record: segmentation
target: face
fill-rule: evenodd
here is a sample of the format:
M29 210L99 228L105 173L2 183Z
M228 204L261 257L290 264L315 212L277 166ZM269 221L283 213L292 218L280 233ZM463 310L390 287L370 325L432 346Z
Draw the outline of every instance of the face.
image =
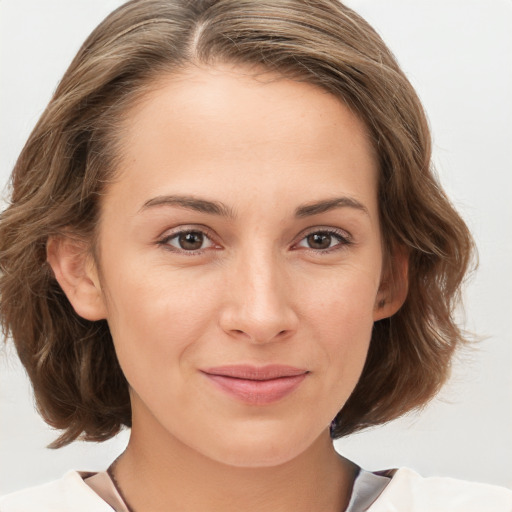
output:
M377 202L377 164L363 124L340 100L314 86L268 75L255 78L249 69L220 66L186 71L180 78L162 78L159 86L126 116L123 137L124 150L117 180L109 186L103 199L99 230L98 271L99 315L107 318L122 368L131 387L134 435L150 435L147 425L190 449L217 461L239 466L261 466L288 462L328 432L328 426L356 385L367 354L373 322L390 312L377 306L382 299L382 251Z

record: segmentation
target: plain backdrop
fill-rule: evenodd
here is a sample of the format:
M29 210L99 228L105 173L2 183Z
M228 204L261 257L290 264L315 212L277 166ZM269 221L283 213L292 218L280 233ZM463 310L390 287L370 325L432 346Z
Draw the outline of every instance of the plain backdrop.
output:
M512 321L512 1L506 0L349 0L348 4L369 20L388 43L423 100L434 134L434 159L443 185L474 233L480 252L480 268L466 289L465 327L484 338L475 348L458 355L451 379L441 394L423 412L336 442L337 450L370 470L407 465L426 475L438 475L483 481L512 487ZM1 0L0 5L0 187L4 187L19 151L80 44L101 19L122 2L115 0ZM92 470L106 468L127 442L127 432L104 444L77 443L55 452L44 447L57 436L36 415L29 384L10 347L0 343L0 494L56 478L69 469Z

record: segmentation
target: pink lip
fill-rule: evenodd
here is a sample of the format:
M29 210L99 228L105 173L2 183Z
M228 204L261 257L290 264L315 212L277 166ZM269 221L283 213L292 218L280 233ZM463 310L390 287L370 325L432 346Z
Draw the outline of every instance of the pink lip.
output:
M307 370L283 365L270 365L262 367L258 367L247 365L238 365L209 368L201 371L222 390L246 403L256 405L263 405L272 403L281 399L293 392L301 383L309 373Z

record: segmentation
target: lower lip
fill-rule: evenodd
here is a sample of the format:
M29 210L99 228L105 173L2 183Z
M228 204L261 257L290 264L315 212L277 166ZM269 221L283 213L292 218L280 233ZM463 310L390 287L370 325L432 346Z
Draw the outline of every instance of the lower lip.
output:
M300 385L307 375L306 373L301 375L285 377L267 380L249 380L204 373L207 377L223 391L248 404L259 405L264 405L273 403L278 401L290 394Z

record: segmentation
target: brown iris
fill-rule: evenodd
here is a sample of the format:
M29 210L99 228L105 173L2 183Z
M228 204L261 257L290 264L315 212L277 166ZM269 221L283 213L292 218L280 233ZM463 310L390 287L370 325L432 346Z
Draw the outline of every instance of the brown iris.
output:
M193 231L194 232L186 232L179 235L178 239L179 245L182 249L191 251L200 249L202 247L204 240L204 236L201 232L197 232Z
M332 240L332 236L328 233L314 233L306 236L307 242L309 247L315 249L326 249L330 247Z

